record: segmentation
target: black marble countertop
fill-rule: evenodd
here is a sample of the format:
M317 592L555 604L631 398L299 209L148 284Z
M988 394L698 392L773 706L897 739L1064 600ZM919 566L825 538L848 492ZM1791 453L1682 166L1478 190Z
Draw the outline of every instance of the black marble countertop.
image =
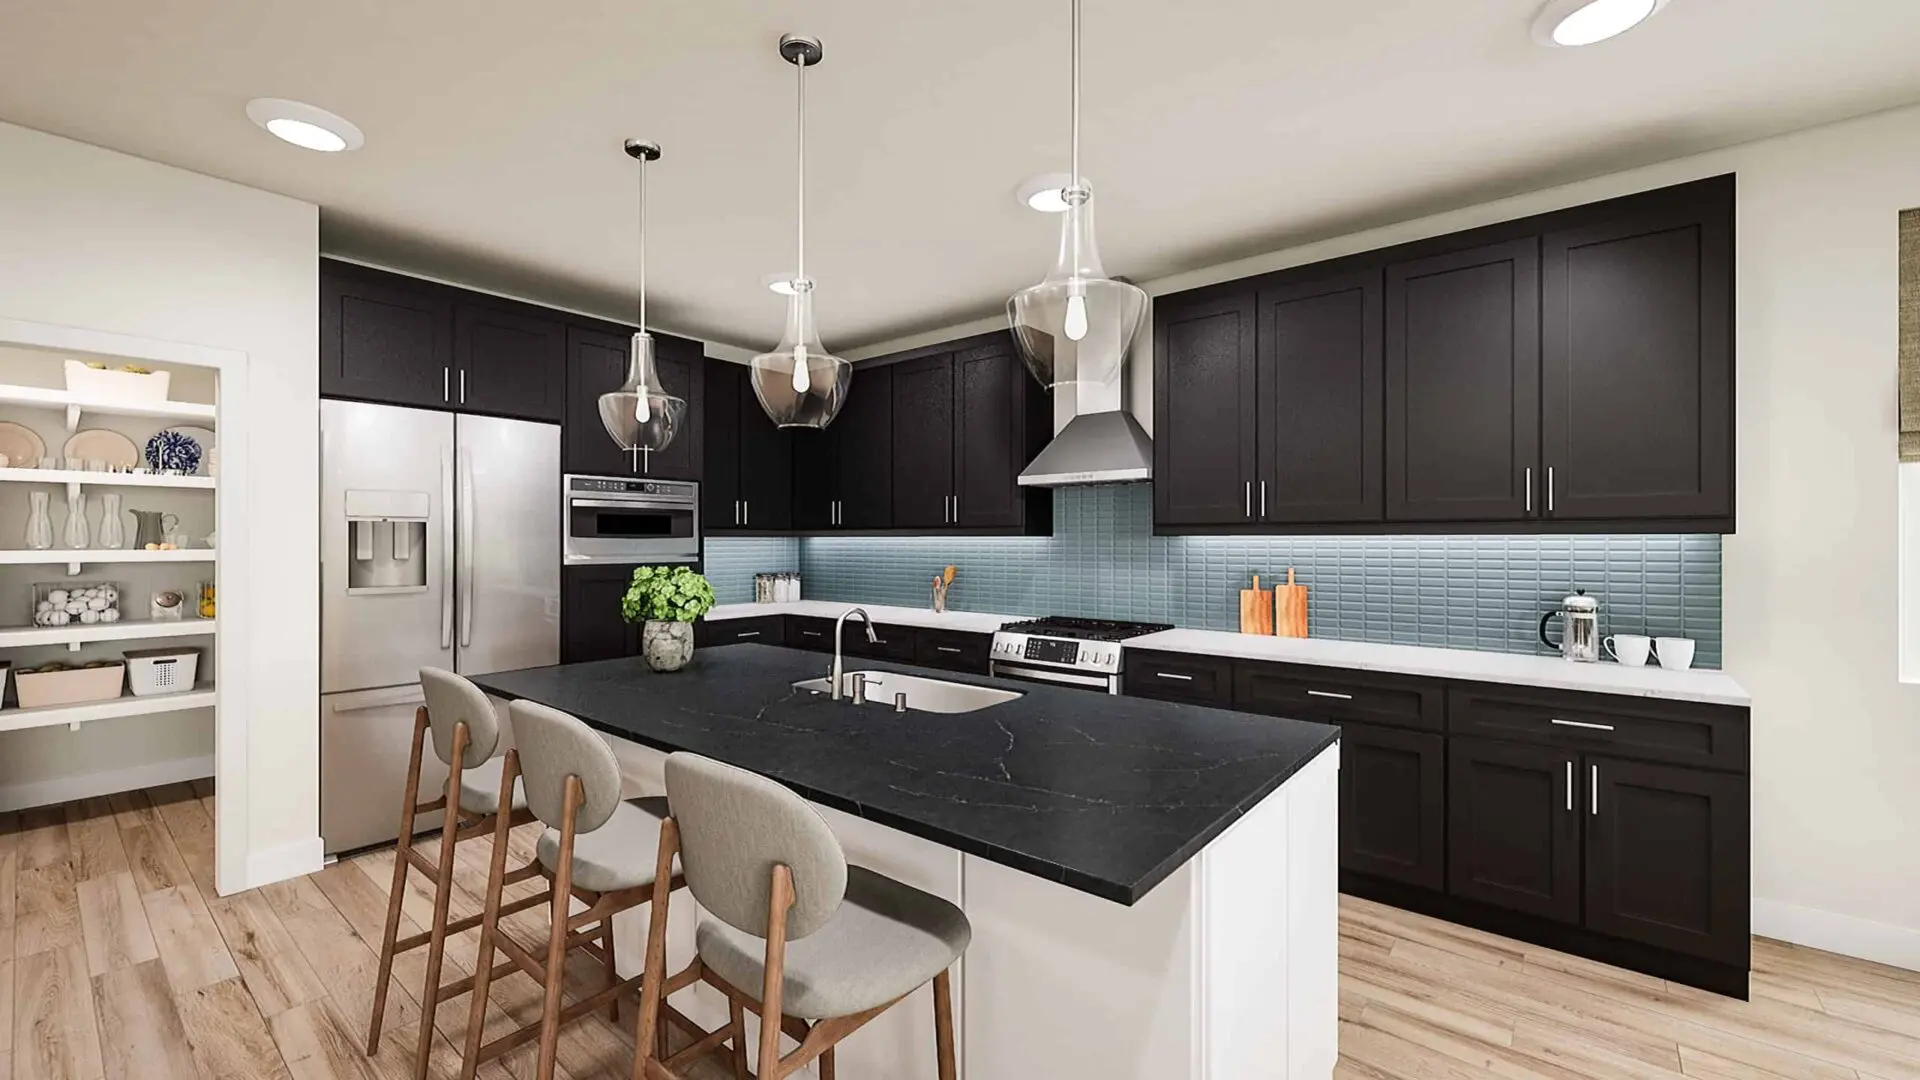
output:
M762 774L826 806L1119 903L1132 905L1339 737L1329 725L929 670L865 659L849 660L847 670L879 669L1022 691L1023 697L967 714L895 713L890 703L860 707L790 687L793 681L823 676L829 659L820 653L742 643L701 650L683 672L656 675L638 658L556 666L476 676L474 682L497 697L530 699L573 714L600 731L664 751L692 751Z

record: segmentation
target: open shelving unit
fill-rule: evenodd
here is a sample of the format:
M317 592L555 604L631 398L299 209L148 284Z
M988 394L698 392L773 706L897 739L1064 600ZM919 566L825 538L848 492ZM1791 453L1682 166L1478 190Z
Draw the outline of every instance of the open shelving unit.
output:
M186 637L209 636L216 632L217 619L183 618L176 620L124 620L112 623L79 624L54 627L0 627L0 648L66 645L72 651L78 651L82 645L101 642L154 640Z
M168 401L106 401L90 398L65 390L22 385L0 384L0 403L55 408L64 411L66 430L71 433L77 430L81 419L84 415L121 416L188 422L201 426L211 426L216 417L216 407L208 404Z
M95 472L79 470L0 467L0 483L35 483L116 487L171 488L215 490L216 479L209 476L142 473Z
M82 704L25 709L0 709L0 732L6 732L64 725L73 730L85 722L214 707L217 699L213 684L201 684L186 692L139 697L129 694L113 699Z

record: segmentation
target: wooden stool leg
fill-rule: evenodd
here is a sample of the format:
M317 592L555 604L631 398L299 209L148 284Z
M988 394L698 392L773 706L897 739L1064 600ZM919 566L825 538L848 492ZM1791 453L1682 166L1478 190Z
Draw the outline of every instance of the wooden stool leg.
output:
M620 981L615 952L613 918L610 916L602 922L599 938L605 953L605 967L608 987L616 986ZM608 1019L615 1024L619 1023L619 1011L620 1001L617 996L608 1004Z
M424 741L429 724L427 710L422 706L416 710L416 723L405 789L387 914L384 927L366 1053L371 1057L377 1053L380 1040L404 893L409 867Z
M656 878L648 907L649 929L643 960L644 964L641 1002L636 1026L633 1080L647 1080L647 1062L664 1057L661 1051L665 1025L661 1022L666 976L666 924L669 910L673 861L678 853L677 825L670 816L663 821L657 849Z
M939 1080L955 1080L956 1072L950 977L949 970L942 970L933 980L936 1035L936 1048Z
M571 905L571 870L578 808L584 797L583 787L577 775L566 778L559 852L554 870L550 933L546 961L546 979L536 1080L551 1080L555 1070L564 978L567 926Z
M744 1008L739 1002L729 997L730 1014L729 1025L731 1033L732 1065L734 1080L748 1080L748 1072L746 1042L746 1030L744 1024Z
M440 976L443 963L447 920L451 896L455 845L460 824L459 813L462 766L468 735L465 721L455 724L447 789L447 801L436 873L434 906L423 992L421 997L422 1015L414 1065L414 1080L426 1080L435 1031L435 1022L440 996Z
M830 1047L824 1051L819 1059L819 1074L820 1080L835 1080L834 1049Z
M487 891L483 901L483 917L470 1005L470 1017L467 1029L460 1073L461 1080L475 1080L482 1045L489 986L496 951L495 945L511 829L511 798L519 773L517 750L509 750L504 763L500 807L510 809L496 814Z

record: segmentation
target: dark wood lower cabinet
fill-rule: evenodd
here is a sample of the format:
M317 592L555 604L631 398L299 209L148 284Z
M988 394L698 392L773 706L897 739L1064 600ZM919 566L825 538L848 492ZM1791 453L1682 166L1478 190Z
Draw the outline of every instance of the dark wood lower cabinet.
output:
M1586 771L1585 926L1594 931L1745 967L1749 954L1750 890L1746 871L1749 848L1748 782L1742 777L1665 765L1591 756L1582 762Z
M1446 741L1441 735L1359 723L1342 724L1341 752L1339 861L1342 869L1439 891L1446 885Z
M1579 923L1581 908L1581 814L1578 802L1577 754L1540 747L1455 737L1449 745L1448 790L1448 891L1453 895L1567 923Z
M562 567L562 637L561 658L563 663L576 663L632 656L638 653L638 630L623 619L621 604L629 586L634 566L592 566Z

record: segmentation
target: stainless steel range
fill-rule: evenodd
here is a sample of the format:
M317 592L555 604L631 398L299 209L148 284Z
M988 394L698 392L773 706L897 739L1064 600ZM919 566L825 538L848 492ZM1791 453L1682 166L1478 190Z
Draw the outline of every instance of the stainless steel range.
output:
M1119 694L1124 658L1121 643L1127 639L1172 629L1171 624L1147 623L1063 617L1051 617L1003 625L994 635L989 669L994 676L1066 685Z

